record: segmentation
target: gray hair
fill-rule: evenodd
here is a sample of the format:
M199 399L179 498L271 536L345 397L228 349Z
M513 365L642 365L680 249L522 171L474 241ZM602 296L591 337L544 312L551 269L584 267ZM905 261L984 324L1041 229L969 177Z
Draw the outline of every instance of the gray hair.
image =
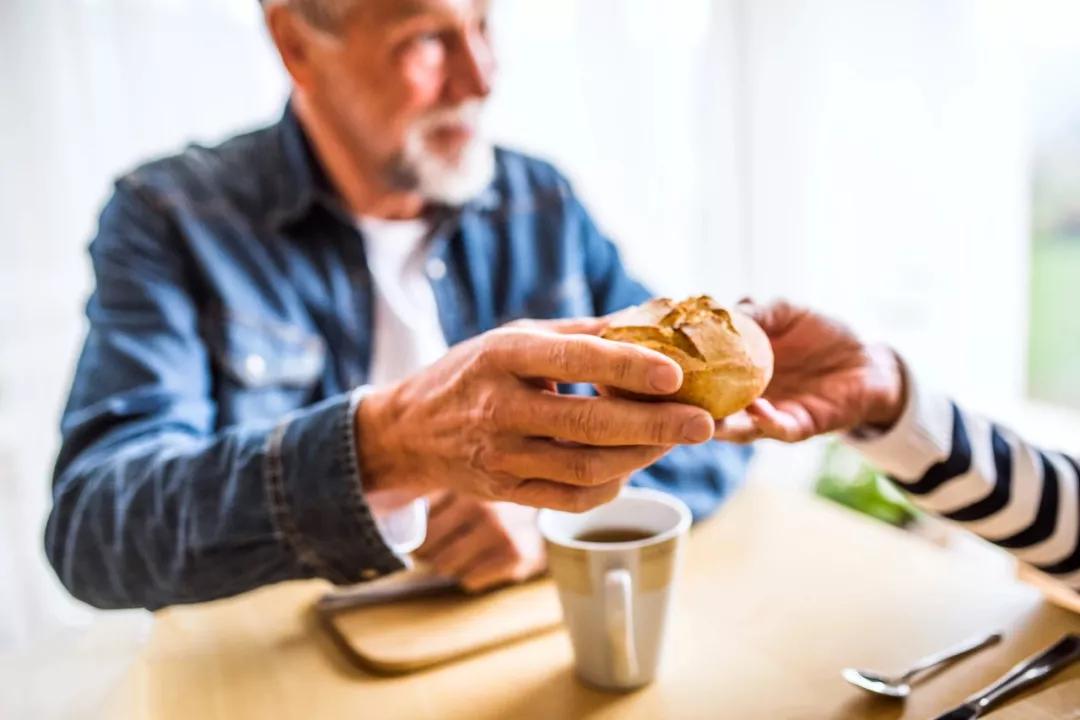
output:
M273 4L282 4L288 6L296 11L313 25L323 30L333 30L338 28L347 16L355 7L360 0L259 0L264 7Z

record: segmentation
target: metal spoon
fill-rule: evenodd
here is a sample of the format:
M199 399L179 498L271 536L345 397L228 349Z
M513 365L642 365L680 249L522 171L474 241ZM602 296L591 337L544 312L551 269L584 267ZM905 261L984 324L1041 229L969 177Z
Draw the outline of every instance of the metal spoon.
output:
M925 657L920 660L906 672L897 677L888 677L869 671L846 667L842 672L843 678L850 683L869 692L895 698L906 698L911 690L910 682L917 674L947 664L1001 641L1002 635L999 631L986 635L971 639L940 652Z

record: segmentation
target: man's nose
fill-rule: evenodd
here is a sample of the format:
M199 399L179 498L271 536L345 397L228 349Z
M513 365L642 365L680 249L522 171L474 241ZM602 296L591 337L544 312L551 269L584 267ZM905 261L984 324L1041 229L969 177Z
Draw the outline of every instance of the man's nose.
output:
M470 99L485 98L490 94L492 82L495 71L495 62L492 48L488 39L480 33L471 33L464 37L454 57L447 85L448 102L455 105Z

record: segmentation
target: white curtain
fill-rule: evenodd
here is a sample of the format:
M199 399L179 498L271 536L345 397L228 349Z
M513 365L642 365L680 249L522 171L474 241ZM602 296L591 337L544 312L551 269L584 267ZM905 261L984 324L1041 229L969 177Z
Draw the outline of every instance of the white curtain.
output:
M681 0L677 4L655 0L547 0L503 0L495 5L500 66L504 72L491 118L498 135L509 143L553 159L569 175L606 232L622 244L629 266L661 292L678 294L713 288L732 298L742 287L741 209L735 188L738 163L735 128L737 45L733 42L737 3L730 0ZM698 252L705 237L721 238L721 252L708 245L709 254L719 259L712 272L688 260Z

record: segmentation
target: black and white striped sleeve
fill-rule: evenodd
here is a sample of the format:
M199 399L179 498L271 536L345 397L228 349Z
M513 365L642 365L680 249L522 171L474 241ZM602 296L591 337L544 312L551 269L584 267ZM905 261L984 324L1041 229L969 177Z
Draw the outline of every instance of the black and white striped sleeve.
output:
M921 507L953 521L1015 554L1018 558L1080 591L1080 461L1074 456L1033 447L1008 429L962 409L949 399L921 388L915 380L909 377L909 402L895 428L875 437L848 437L848 443L894 480Z

